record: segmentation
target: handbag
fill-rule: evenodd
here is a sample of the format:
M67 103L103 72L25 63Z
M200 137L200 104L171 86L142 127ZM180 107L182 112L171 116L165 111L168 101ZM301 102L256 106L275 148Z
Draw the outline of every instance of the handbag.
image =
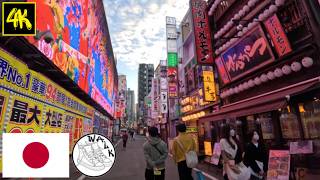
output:
M198 157L196 152L194 151L190 151L186 152L183 147L183 146L179 140L177 139L176 141L181 149L185 155L187 167L192 168L196 167L198 163Z

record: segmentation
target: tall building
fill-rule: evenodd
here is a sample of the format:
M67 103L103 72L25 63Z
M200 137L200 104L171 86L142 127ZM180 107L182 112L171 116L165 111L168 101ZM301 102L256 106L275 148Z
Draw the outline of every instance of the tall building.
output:
M135 98L134 91L129 88L128 88L127 92L126 109L127 118L129 127L132 127L134 123L135 119Z
M154 65L152 64L139 64L138 79L138 99L139 113L139 121L144 124L144 118L147 117L147 113L145 110L144 102L144 98L150 93L152 85L152 79L154 75Z

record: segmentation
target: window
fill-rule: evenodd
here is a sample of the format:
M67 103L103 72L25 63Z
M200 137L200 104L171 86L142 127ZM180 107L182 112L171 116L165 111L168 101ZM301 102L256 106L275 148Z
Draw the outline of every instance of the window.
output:
M300 138L300 135L298 121L297 117L293 109L288 106L287 108L283 108L281 109L280 122L283 138L288 139L295 139Z
M319 138L320 136L320 101L318 98L314 98L314 100L308 101L304 103L300 103L298 104L299 110L301 117L302 122L304 131L304 134L305 138Z
M271 112L267 112L269 113L265 113L258 115L259 121L261 125L262 135L263 135L263 139L274 139L274 130L272 120L272 116Z

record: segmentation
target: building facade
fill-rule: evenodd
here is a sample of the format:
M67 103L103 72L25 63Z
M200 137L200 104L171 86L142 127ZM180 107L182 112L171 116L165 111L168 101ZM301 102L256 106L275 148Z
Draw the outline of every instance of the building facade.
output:
M145 119L147 116L147 112L145 108L145 97L150 93L152 86L152 79L154 76L154 65L152 64L139 64L138 77L138 96L139 116L139 120L138 118L140 124L144 125L145 121Z
M219 75L219 82L220 88L219 95L221 102L219 109L214 109L208 114L199 120L204 127L205 141L213 143L218 143L221 136L221 129L227 123L237 130L243 148L250 140L246 134L251 131L257 130L268 148L269 152L280 149L288 155L291 160L290 165L286 170L284 175L291 179L302 171L305 179L319 179L320 168L319 164L320 158L319 152L320 140L319 127L320 123L319 98L320 91L319 87L320 45L319 13L320 7L318 1L277 0L256 1L252 0L216 0L209 2L208 12L213 36L215 67ZM304 152L299 151L296 144L300 144L305 150ZM277 179L277 174L267 173Z
M130 90L130 88L128 88L127 93L126 108L126 112L127 122L128 126L132 128L134 125L134 123L136 119L136 115L135 111L136 113L135 100L135 95L133 90Z

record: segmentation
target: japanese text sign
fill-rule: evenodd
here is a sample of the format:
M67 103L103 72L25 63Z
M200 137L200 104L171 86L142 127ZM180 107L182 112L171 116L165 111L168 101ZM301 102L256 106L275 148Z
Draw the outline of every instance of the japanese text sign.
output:
M196 47L197 62L200 64L209 64L213 63L213 55L211 41L211 37L209 27L208 16L206 11L207 7L206 1L202 0L191 0L192 13L193 19Z
M177 83L169 83L169 88L168 86L169 90L169 97L177 97L178 96Z
M168 60L168 67L176 67L178 63L177 53L172 52L168 52L167 58Z
M276 14L275 14L265 21L264 24L274 44L275 48L277 52L280 57L292 51L290 44L286 35L278 18Z
M234 45L224 52L221 56L223 61L226 69L232 81L239 78L250 72L254 71L267 64L271 63L274 58L271 50L260 26L258 26L251 30Z
M205 101L215 101L216 99L216 97L215 84L213 71L203 71L203 84L204 88L203 89L204 93L204 97Z
M220 77L223 83L226 84L230 82L229 76L228 73L227 73L223 63L221 57L217 57L217 59L215 59L215 63L217 67Z

